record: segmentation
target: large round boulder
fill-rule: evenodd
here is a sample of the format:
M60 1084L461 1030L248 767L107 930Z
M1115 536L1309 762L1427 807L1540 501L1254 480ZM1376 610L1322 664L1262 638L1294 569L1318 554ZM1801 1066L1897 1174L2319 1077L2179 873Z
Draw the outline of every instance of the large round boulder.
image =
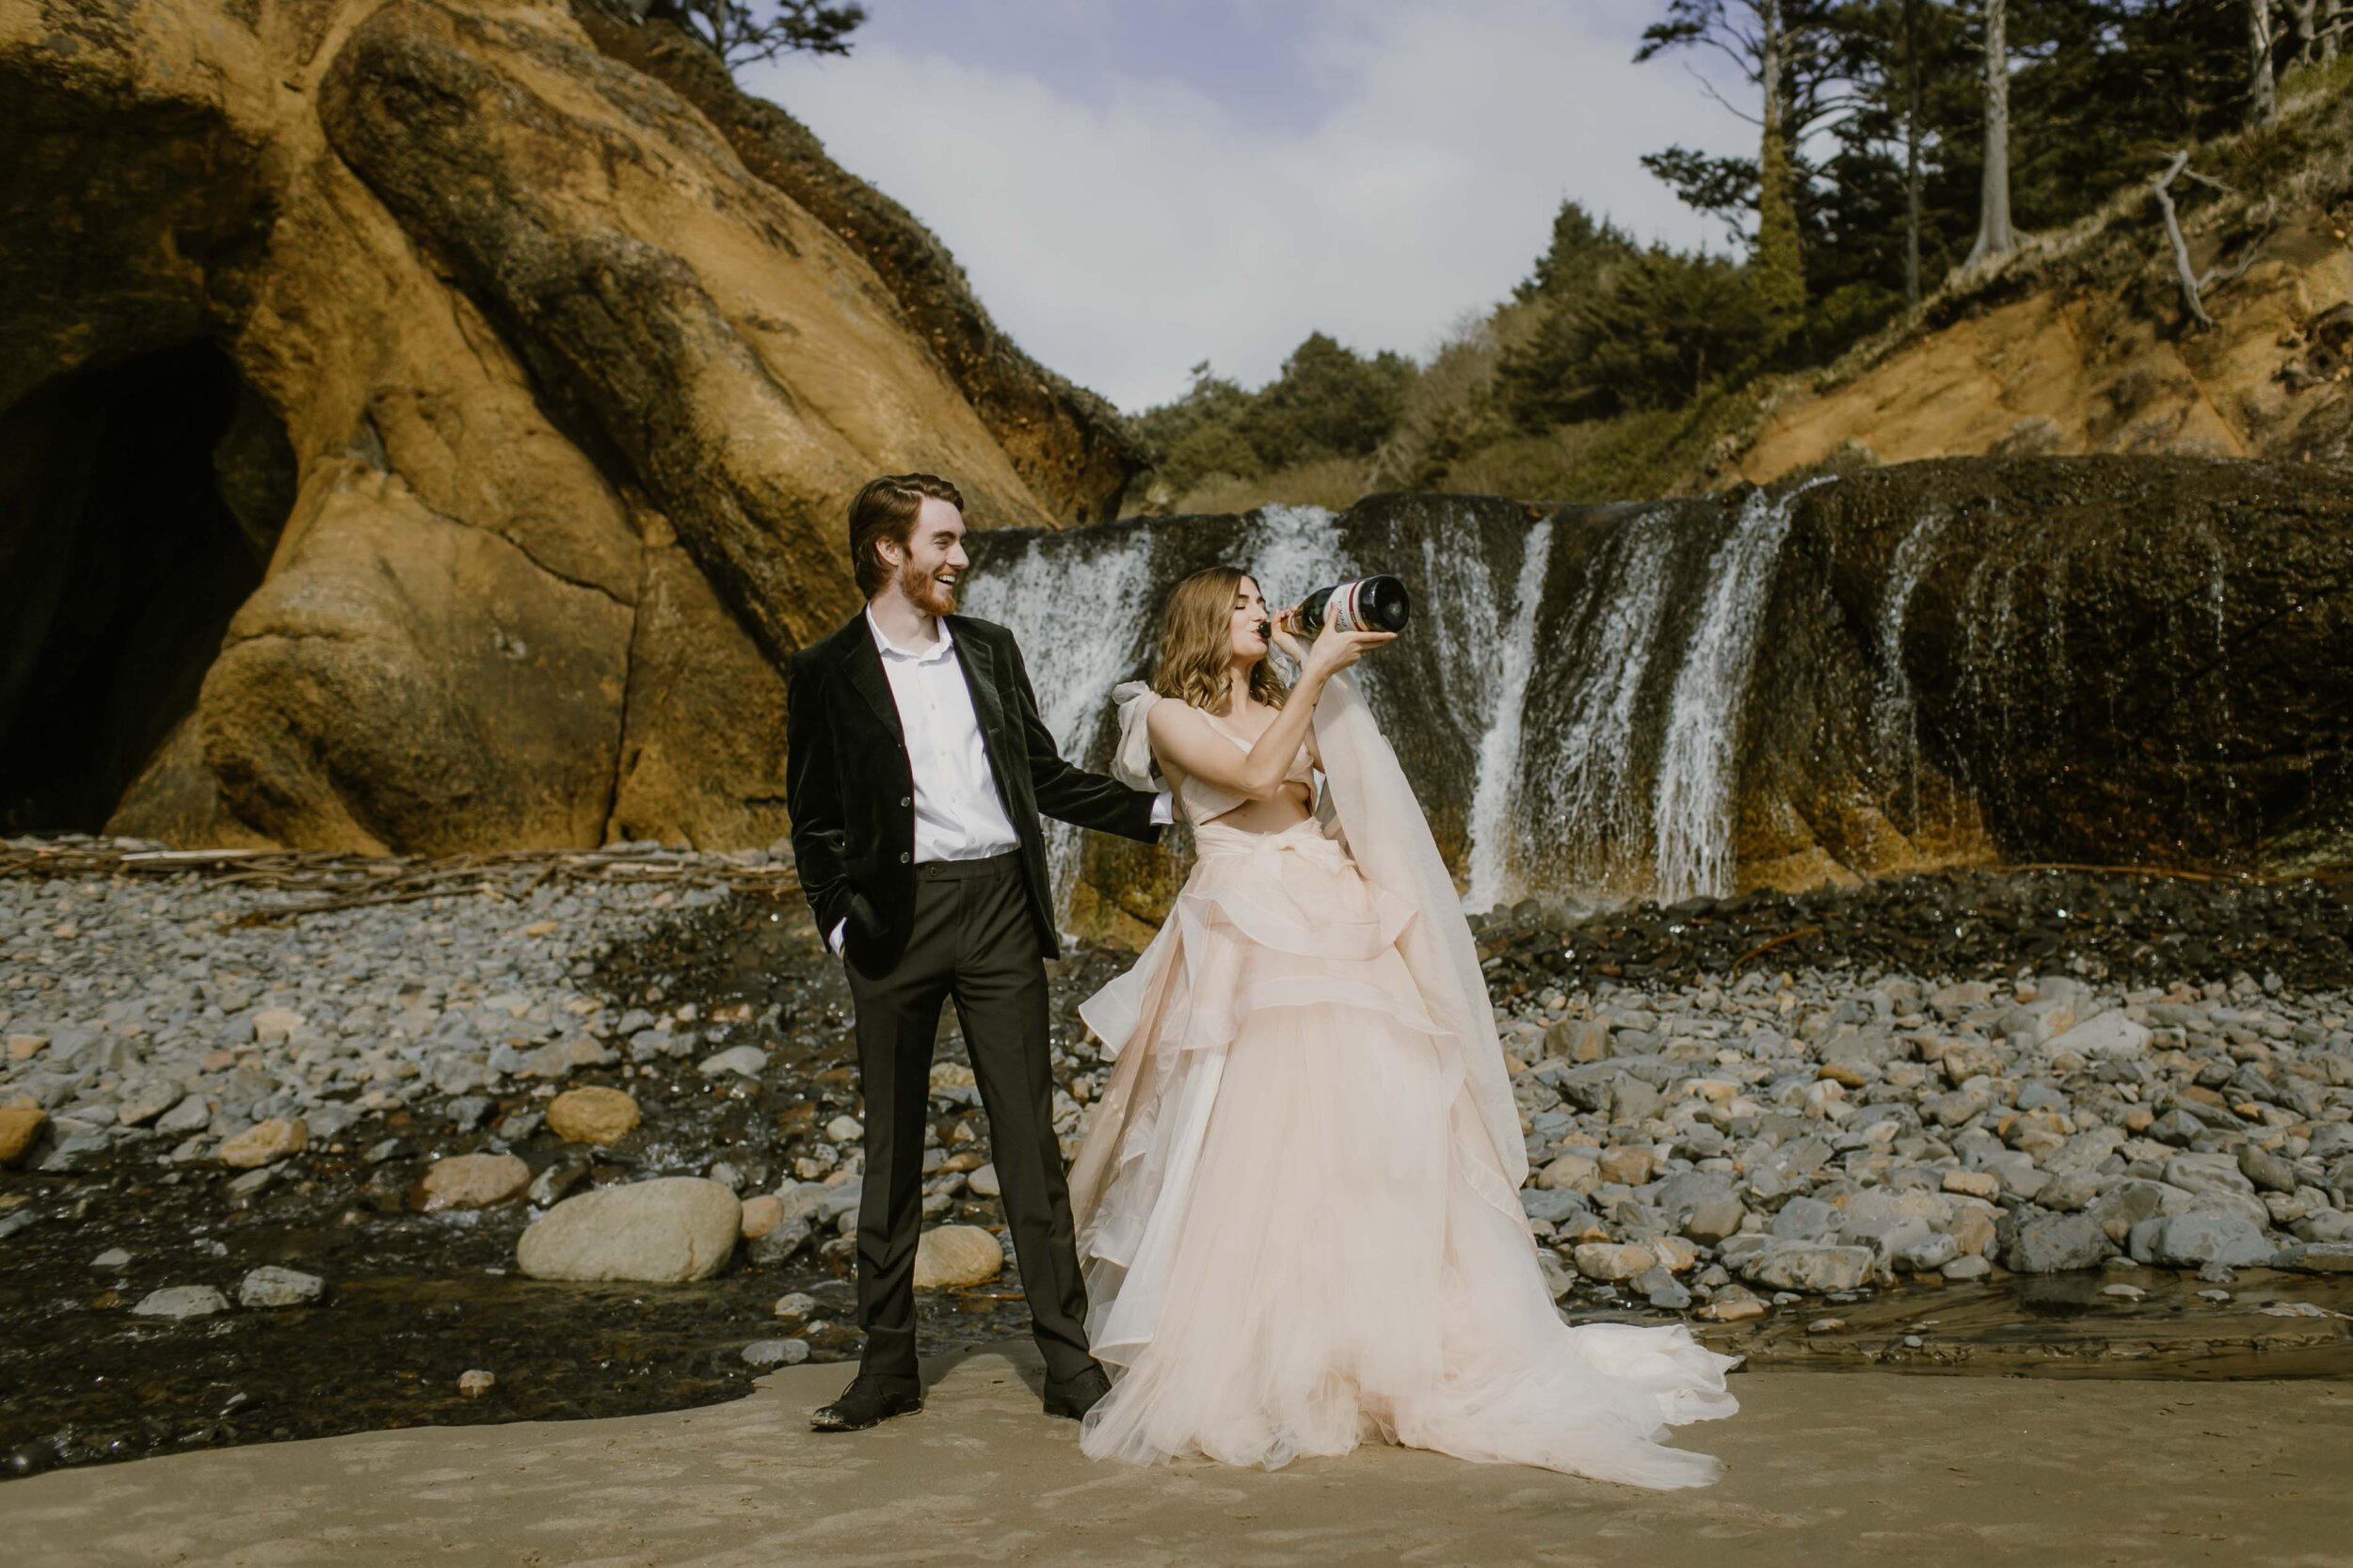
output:
M525 1274L539 1279L599 1282L683 1283L711 1277L726 1265L741 1234L741 1205L735 1193L722 1184L700 1177L673 1176L601 1188L564 1200L524 1232L518 1245L518 1264Z
M1003 1267L1003 1250L995 1236L984 1228L969 1225L943 1225L923 1232L919 1241L913 1282L918 1288L950 1288L983 1284L997 1278Z

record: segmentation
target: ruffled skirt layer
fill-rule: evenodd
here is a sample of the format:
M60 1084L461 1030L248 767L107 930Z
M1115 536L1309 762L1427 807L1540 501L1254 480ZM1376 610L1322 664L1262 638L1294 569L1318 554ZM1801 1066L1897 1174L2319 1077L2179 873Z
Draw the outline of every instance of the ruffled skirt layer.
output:
M1705 1350L1684 1326L1563 1325L1552 1304L1523 1211L1465 1096L1457 1041L1433 1022L1396 942L1415 909L1372 886L1311 820L1281 835L1255 835L1209 823L1196 832L1199 859L1165 927L1136 966L1080 1007L1118 1064L1074 1170L1093 1351L1113 1372L1112 1390L1081 1423L1088 1455L1145 1463L1190 1455L1275 1468L1301 1455L1339 1455L1369 1438L1654 1487L1701 1485L1716 1478L1718 1461L1660 1443L1669 1426L1732 1414L1723 1374L1737 1359Z

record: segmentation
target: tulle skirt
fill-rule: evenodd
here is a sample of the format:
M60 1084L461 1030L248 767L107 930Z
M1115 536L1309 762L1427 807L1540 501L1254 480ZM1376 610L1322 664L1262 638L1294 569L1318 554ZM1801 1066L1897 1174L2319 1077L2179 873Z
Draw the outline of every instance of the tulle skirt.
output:
M1118 1064L1073 1169L1092 1346L1113 1385L1081 1423L1087 1455L1147 1464L1186 1455L1275 1468L1301 1455L1338 1455L1369 1438L1653 1487L1704 1485L1718 1475L1716 1459L1661 1444L1669 1426L1733 1414L1723 1374L1738 1359L1705 1350L1685 1326L1564 1325L1554 1307L1526 1220L1462 1088L1458 1042L1433 1020L1396 941L1417 911L1364 879L1352 858L1311 820L1281 834L1254 834L1210 823L1197 829L1198 860L1165 926L1135 967L1080 1006Z

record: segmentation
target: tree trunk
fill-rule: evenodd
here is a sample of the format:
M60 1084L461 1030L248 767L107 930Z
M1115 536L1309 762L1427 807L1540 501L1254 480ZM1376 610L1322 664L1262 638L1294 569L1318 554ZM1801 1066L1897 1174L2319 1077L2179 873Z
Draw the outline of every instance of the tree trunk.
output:
M1966 263L2007 254L2016 248L2016 237L2011 221L2009 162L2009 89L2006 33L2006 0L1985 0L1984 147L1979 229Z
M1921 298L1920 249L1922 208L1920 147L1921 94L1916 23L1918 0L1903 0L1904 62L1907 100L1905 121L1906 163L1906 234L1905 279L1907 306L1916 308Z
M2285 0L2293 21L2297 46L2293 58L2297 63L2309 63L2317 58L2317 38L2316 18L2318 0Z
M2249 84L2250 99L2249 115L2250 123L2264 125L2275 121L2277 111L2276 86L2272 60L2273 30L2269 0L2248 0L2248 8L2250 79Z
M2318 59L2324 64L2335 61L2339 52L2340 38L2344 25L2341 14L2341 0L2323 0L2321 7L2321 24L2318 36Z
M1759 227L1754 268L1761 303L1777 337L1794 329L1804 310L1804 287L1800 236L1795 208L1794 173L1788 143L1783 73L1784 40L1780 0L1756 0L1763 39L1760 77L1763 89L1763 129L1760 157Z

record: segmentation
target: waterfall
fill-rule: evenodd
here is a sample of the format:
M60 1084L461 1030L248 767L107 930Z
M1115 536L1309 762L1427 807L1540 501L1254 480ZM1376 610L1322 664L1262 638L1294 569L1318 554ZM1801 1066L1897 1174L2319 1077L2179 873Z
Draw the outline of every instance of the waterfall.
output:
M966 546L976 563L964 595L965 611L1012 627L1022 648L1043 718L1063 757L1099 769L1110 756L1112 733L1112 687L1145 674L1157 641L1159 602L1167 588L1193 569L1225 561L1252 571L1271 605L1281 607L1333 578L1340 540L1332 513L1314 506L1271 506L1238 520L1187 520L1173 530L1143 519L1057 532L1007 531L968 534ZM1058 911L1066 915L1080 859L1082 830L1048 819L1043 824Z
M1540 598L1549 559L1553 524L1548 517L1529 529L1509 607L1497 603L1496 612L1510 628L1508 635L1485 643L1497 650L1496 670L1478 692L1485 708L1468 818L1466 909L1474 913L1492 909L1505 895L1507 869L1511 863L1528 683L1534 661ZM1482 558L1468 551L1442 551L1435 537L1425 539L1425 570L1436 580L1441 560L1476 560L1481 562L1480 580L1486 581Z
M1979 724L1999 736L1987 757L1974 760L1971 770L1979 793L2007 807L2015 805L2016 774L2010 760L2017 755L2014 728L2018 706L2014 698L2009 644L2013 620L2015 565L1999 567L1991 554L1972 568L1964 584L1963 601L1970 609L1964 619L1967 652L1964 663L1966 694Z
M1415 613L1421 625L1417 642L1429 643L1432 629L1439 629L1433 674L1439 712L1465 720L1484 738L1492 738L1500 705L1497 683L1499 665L1497 655L1508 612L1497 597L1484 553L1431 531L1419 539L1420 577L1413 585L1418 598ZM1360 680L1386 663L1389 656L1359 663ZM1402 569L1401 560L1390 568Z
M1895 551L1878 617L1877 637L1881 664L1871 717L1872 746L1877 758L1893 772L1901 773L1915 830L1920 808L1918 779L1920 761L1916 704L1904 657L1903 639L1910 604L1941 536L1946 517L1940 510L1925 514L1905 535Z
M1249 515L1232 563L1252 574L1270 609L1282 609L1353 569L1337 561L1334 513L1313 505L1271 505Z
M2078 769L2141 764L2132 741L2100 729L2166 721L2150 770L2233 841L2254 841L2259 804L2232 786L2247 679L2229 685L2233 663L2252 665L2247 606L2269 589L2231 570L2229 524L2168 524L2189 570L2144 611L2142 577L2104 552L2108 528L2139 541L2137 517L2055 537L2039 508L2015 504L2044 480L1944 468L1719 497L1541 510L1499 496L1377 494L1337 514L1311 505L971 536L970 610L1011 625L1022 642L1046 724L1069 760L1100 770L1112 748L1111 686L1145 672L1161 593L1191 571L1220 561L1247 568L1275 607L1322 584L1378 570L1404 577L1416 600L1413 629L1354 669L1472 911L1538 894L1585 902L1723 896L1750 880L1882 870L1907 860L1881 824L1938 856L1990 842L2004 826L2069 845L2108 830L2104 816L2064 808L2111 785ZM1064 919L1132 936L1167 892L1168 860L1049 823L1047 829ZM2148 621L2101 620L2088 609L2112 600ZM2181 683L2170 711L2145 689L2152 679Z
M1799 491L1753 494L1732 518L1719 503L1687 502L1540 515L1496 498L1383 497L1338 516L1316 506L1271 506L1241 516L1131 520L1067 531L974 535L968 608L1014 628L1024 648L1045 721L1066 758L1100 768L1112 742L1111 686L1144 672L1156 636L1158 597L1190 570L1228 561L1253 573L1271 606L1281 606L1325 584L1371 569L1404 574L1416 597L1415 627L1405 639L1356 666L1369 700L1423 800L1474 912L1541 888L1676 897L1732 886L1736 747L1769 586ZM1905 605L1933 544L1925 527L1903 539L1880 616L1886 646L1899 649ZM1064 912L1080 861L1079 831L1047 824L1057 897Z
M1729 893L1733 885L1733 760L1743 703L1767 597L1798 496L1824 480L1817 480L1778 495L1753 492L1710 566L1703 607L1673 687L1655 797L1655 876L1661 900Z
M1560 730L1559 753L1538 771L1550 816L1569 830L1570 841L1562 845L1572 875L1599 888L1627 869L1619 863L1625 846L1648 828L1646 804L1635 787L1639 704L1668 606L1675 513L1671 507L1645 508L1613 529L1591 564L1560 656L1573 683Z
M964 588L964 611L1014 628L1044 720L1064 757L1080 760L1097 754L1098 732L1109 731L1111 689L1140 667L1151 632L1153 534L1142 525L1113 525L1057 535L1022 534L997 540L981 534L967 537L978 566ZM1058 908L1064 908L1076 866L1079 829L1048 818L1043 824Z

